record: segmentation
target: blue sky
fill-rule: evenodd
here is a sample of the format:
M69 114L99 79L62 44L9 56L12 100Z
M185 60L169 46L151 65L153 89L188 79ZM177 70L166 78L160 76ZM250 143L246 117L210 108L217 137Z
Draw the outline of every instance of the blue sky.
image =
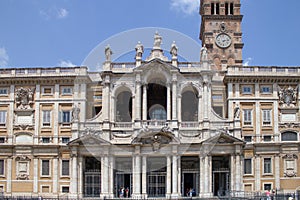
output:
M25 1L13 0L0 0L0 66L26 67L31 66L62 66L81 65L90 51L103 41L112 36L131 29L146 27L159 27L174 30L186 35L200 44L199 36L200 18L198 11L199 0L104 0L29 0ZM242 26L244 47L243 58L247 64L252 65L296 66L300 64L299 57L300 34L299 17L300 0L242 0L242 13L244 17ZM128 48L133 50L134 46ZM104 57L104 54L98 56Z

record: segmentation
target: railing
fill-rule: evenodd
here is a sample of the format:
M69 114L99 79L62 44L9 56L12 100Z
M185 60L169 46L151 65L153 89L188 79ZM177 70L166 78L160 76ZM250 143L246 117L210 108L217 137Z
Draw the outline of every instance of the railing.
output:
M285 67L267 66L228 66L228 74L239 74L243 75L245 73L252 73L265 75L265 73L267 73L279 75L291 75L300 74L300 67Z
M131 122L118 122L114 123L114 128L132 128L133 123Z
M145 120L142 122L144 125L148 125L150 127L161 127L166 125L166 120Z
M181 128L195 128L199 127L199 122L181 122L180 125Z
M126 62L128 63L125 62L123 63L112 63L112 67L113 69L128 68L132 68L136 67L136 64L133 62Z

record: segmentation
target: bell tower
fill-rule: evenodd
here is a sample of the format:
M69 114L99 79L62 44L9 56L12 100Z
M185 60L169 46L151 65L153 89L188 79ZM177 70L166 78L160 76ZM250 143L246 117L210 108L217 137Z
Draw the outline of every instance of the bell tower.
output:
M242 49L244 45L242 41L242 36L241 25L243 16L240 12L241 5L240 0L200 0L200 13L202 20L201 22L200 39L202 41L202 45L205 45L208 50L208 58L214 62L215 69L222 70L222 64L233 65L242 65Z

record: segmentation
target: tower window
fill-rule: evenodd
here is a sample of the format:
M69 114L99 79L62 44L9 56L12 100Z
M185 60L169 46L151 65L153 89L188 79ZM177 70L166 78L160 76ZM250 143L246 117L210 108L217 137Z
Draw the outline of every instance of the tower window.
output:
M220 5L219 3L211 3L211 14L214 15L219 15Z
M230 9L229 14L232 15L234 14L234 4L232 3L230 3Z
M229 7L228 3L225 3L225 15L228 15L229 11Z

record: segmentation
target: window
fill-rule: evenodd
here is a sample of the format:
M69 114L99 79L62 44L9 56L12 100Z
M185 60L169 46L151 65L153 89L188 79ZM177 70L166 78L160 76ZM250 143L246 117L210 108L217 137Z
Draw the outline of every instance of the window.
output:
M71 140L70 139L69 137L62 137L62 143L66 144L67 143Z
M44 110L43 113L43 126L51 126L51 111L49 110Z
M298 134L294 132L285 132L281 134L281 140L284 141L298 141L298 137L297 136Z
M42 91L42 94L45 95L52 95L53 93L52 87L44 87Z
M50 143L50 137L43 137L42 139L42 143Z
M252 87L250 86L243 86L242 89L242 93L245 94L252 94Z
M5 143L5 137L0 137L0 143Z
M60 122L63 123L70 123L71 121L71 111L61 111L60 114L59 119L60 117Z
M266 191L270 191L272 188L272 184L271 184L267 183L269 184L264 184L264 190Z
M261 93L264 94L270 94L271 92L271 86L261 86Z
M265 109L267 110L262 110L263 124L264 126L271 125L271 110L269 109Z
M244 141L247 142L252 142L252 136L244 136Z
M3 176L4 174L4 160L0 160L0 175Z
M165 108L163 106L156 104L154 105L150 108L150 119L153 120L166 120L167 116L167 114Z
M50 161L48 160L42 160L42 176L49 176L50 174Z
M8 93L8 89L6 88L0 88L0 95L7 95Z
M219 15L219 8L220 10L219 6L220 7L219 3L211 3L211 14L214 15Z
M50 191L50 187L48 186L42 186L42 193L49 193Z
M272 136L270 135L267 135L263 136L264 143L265 142L271 142L272 140Z
M7 112L5 111L0 111L0 126L5 126L6 124L6 116Z
M272 173L271 158L264 158L264 172L265 174L269 174Z
M243 119L244 125L252 125L252 110L250 109L246 109L244 110L243 111Z
M62 94L64 95L68 95L72 94L72 88L70 87L63 87L62 90Z
M244 174L252 174L252 159L251 158L249 159L244 159Z
M62 160L62 176L69 176L69 160Z
M62 193L69 193L69 186L62 186Z

